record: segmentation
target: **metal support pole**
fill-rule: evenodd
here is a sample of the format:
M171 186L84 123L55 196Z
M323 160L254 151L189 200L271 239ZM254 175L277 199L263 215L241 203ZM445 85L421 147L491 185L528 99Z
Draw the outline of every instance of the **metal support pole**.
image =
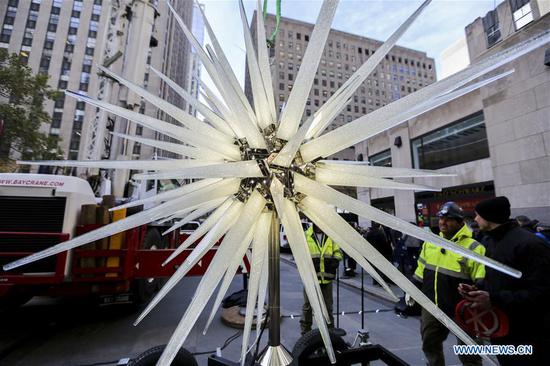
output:
M260 361L261 366L287 366L292 362L292 358L286 349L281 345L280 338L280 323L281 319L280 304L280 248L279 225L279 218L274 210L271 226L270 238L268 251L269 297L269 335L268 346Z
M365 319L364 298L364 270L361 266L361 329L364 329L365 325L364 323Z
M340 307L340 287L339 272L339 268L338 268L336 273L337 291L336 314L336 328L339 328Z
M269 307L270 320L269 331L269 346L280 346L280 263L280 245L278 216L274 213L271 225L271 231L268 256L269 255Z

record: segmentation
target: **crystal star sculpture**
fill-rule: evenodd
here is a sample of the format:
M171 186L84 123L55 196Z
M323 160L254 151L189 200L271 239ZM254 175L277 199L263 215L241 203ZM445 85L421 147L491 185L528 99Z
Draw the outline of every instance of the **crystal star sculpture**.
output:
M252 249L251 268L242 347L242 363L248 350L254 309L263 307L269 282L267 251L271 221L274 214L281 220L329 357L336 362L327 327L328 316L299 218L300 211L333 239L397 300L391 289L373 267L383 273L438 319L466 344L474 344L473 340L346 222L335 211L333 207L344 209L404 233L432 243L515 277L522 276L518 271L475 253L331 188L335 186L367 187L407 190L435 190L429 187L396 181L391 178L435 177L445 175L434 171L370 166L361 162L322 160L334 153L365 140L507 75L513 70L482 78L486 74L550 41L549 31L470 66L464 70L324 134L324 130L348 103L357 89L430 2L426 0L330 98L317 112L300 123L337 6L338 0L324 0L286 107L278 115L273 92L263 16L256 16L257 45L255 49L242 2L240 8L253 96L252 106L248 101L206 17L205 26L212 42L205 51L169 3L168 8L197 52L218 93L204 87L204 104L193 97L165 75L151 67L155 73L204 116L205 120L200 120L130 81L101 66L100 70L178 121L179 126L111 104L68 91L68 95L182 142L178 144L119 134L118 136L186 157L180 160L98 161L27 161L22 164L154 171L135 175L138 180L163 179L201 179L193 183L117 207L112 210L154 202L159 205L3 266L8 270L156 220L178 219L171 231L191 220L211 212L205 222L166 260L165 264L202 237L190 255L141 314L135 324L139 323L210 249L223 237L216 254L158 363L169 366L216 289L220 285L206 328L211 322L247 250Z

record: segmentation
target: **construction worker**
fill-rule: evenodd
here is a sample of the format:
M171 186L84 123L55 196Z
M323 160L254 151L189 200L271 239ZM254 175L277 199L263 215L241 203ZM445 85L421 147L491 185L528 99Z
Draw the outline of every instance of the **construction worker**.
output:
M457 290L457 285L464 282L473 283L484 278L485 274L484 266L472 260L428 242L424 242L413 278L418 281L424 294L428 297L451 318L453 318L456 305L461 301L461 297ZM464 222L464 214L462 208L453 202L444 203L437 214L439 221L440 236L481 255L485 255L485 248L472 238L472 232ZM423 351L430 366L445 366L443 347L443 343L450 331L427 311L422 308L421 321L421 331ZM481 358L477 356L458 356L463 365L482 365Z
M319 227L313 224L305 233L308 246L317 274L317 276L327 310L330 315L330 322L329 327L334 327L334 319L332 314L333 304L333 295L332 282L335 277L339 266L339 262L343 259L343 253L337 244L329 237L322 232ZM312 309L305 291L304 292L304 302L302 310L302 317L300 321L302 335L310 331L312 326ZM321 317L321 314L316 315Z

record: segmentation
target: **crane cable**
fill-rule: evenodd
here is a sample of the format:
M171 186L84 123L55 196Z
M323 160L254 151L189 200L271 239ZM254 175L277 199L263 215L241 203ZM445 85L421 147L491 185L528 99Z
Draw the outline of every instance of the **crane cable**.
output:
M267 44L268 48L274 48L275 46L275 40L277 35L279 31L280 22L281 18L281 0L276 0L276 25L275 29L267 41ZM263 9L263 14L265 20L267 17L267 4L268 0L264 0Z

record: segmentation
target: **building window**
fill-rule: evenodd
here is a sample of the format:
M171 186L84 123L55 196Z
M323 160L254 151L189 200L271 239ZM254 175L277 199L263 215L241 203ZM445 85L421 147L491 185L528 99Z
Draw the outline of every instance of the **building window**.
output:
M51 59L51 56L43 55L41 58L40 62L39 71L40 73L47 74L48 72Z
M391 167L392 165L391 152L389 148L388 150L386 150L371 156L369 158L370 165L375 166L387 167Z
M60 109L64 108L65 95L63 94L56 99L54 104L54 108L58 108Z
M52 128L59 128L61 125L62 117L62 113L60 112L54 112L52 116L51 127Z
M517 31L523 27L533 21L533 16L529 0L510 0L510 4L516 29Z
M48 50L52 50L54 45L54 41L52 40L46 39L44 43L44 49Z
M81 115L77 116L76 116L74 121L73 122L73 130L80 131L82 130L83 118L83 116Z
M499 26L498 14L496 8L495 10L488 12L486 16L482 18L483 26L486 34L487 44L487 48L492 47L495 43L499 41L501 37Z
M483 113L479 112L461 120L417 138L411 141L411 145L414 168L429 169L438 169L464 163L489 157L489 150Z
M80 142L80 137L78 136L73 136L70 143L70 150L77 151L78 151Z

